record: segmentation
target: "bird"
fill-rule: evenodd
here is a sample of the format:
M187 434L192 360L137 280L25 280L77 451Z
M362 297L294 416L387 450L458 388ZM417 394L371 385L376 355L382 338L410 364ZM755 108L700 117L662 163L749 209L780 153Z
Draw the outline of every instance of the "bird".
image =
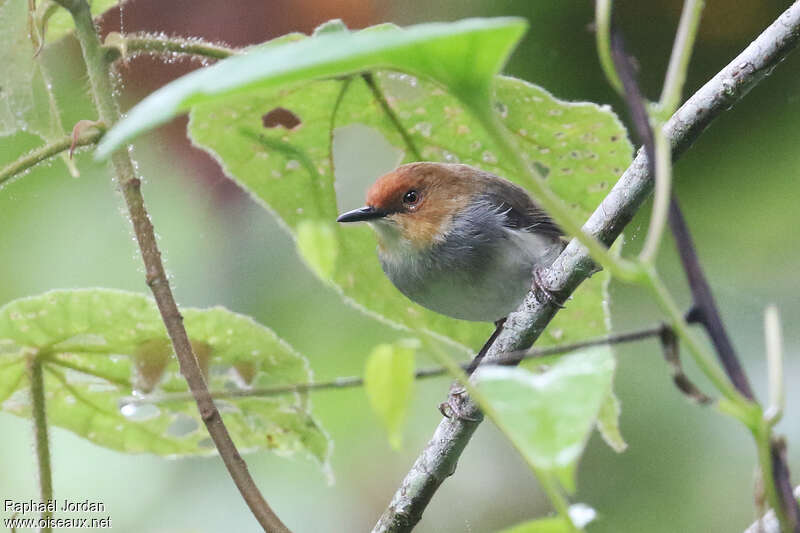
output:
M378 178L367 192L365 206L341 214L336 220L341 223L365 221L371 225L377 235L379 260L385 274L398 290L411 300L435 312L458 319L494 323L497 329L487 345L498 335L508 314L517 308L532 288L538 297L561 305L555 294L542 283L540 273L552 263L566 245L563 232L522 187L489 172L464 164L429 162L416 162L402 165Z

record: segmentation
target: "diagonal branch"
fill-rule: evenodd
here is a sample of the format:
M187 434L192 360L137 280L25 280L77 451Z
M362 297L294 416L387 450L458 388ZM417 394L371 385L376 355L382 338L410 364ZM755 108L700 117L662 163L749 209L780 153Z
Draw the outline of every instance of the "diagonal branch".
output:
M788 9L737 57L693 95L671 118L664 127L664 133L672 144L674 158L679 157L717 116L733 105L766 76L797 45L800 38L800 1ZM480 412L473 403L466 399L463 411L465 418L474 415L476 422L457 418L443 420L407 475L373 530L377 532L410 531L420 519L425 508L442 482L454 471L459 457L480 422ZM587 232L609 246L630 221L652 189L653 185L648 169L647 157L641 151L583 228ZM559 309L548 303L542 304L529 294L522 306L509 316L502 333L487 354L484 361L490 362L502 356L503 352L528 350ZM586 250L573 239L544 276L544 282L559 294L569 295L591 274L593 263Z

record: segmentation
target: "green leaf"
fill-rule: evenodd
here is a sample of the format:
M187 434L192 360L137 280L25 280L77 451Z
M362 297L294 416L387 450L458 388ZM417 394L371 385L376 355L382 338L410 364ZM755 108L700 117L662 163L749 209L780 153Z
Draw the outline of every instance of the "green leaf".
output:
M58 39L71 32L74 28L74 23L70 12L63 8L59 8L53 12L47 19L46 26L46 32L47 42L53 42ZM91 0L89 3L93 18L98 18L107 11L113 8L119 8L121 11L127 0ZM121 17L124 25L124 13ZM126 30L123 27L122 31Z
M200 103L218 101L234 94L271 89L320 78L331 78L379 68L399 70L436 80L455 94L470 99L480 96L488 98L492 75L498 72L526 28L526 22L519 18L496 18L492 19L469 19L451 23L429 23L404 28L385 28L380 31L324 32L311 38L276 46L260 47L247 54L233 57L183 77L154 92L133 108L127 116L107 133L97 150L98 157L107 157L112 151L139 134Z
M338 251L338 246L333 222L327 222L315 220L303 220L298 224L296 239L298 250L300 254L314 273L321 279L326 281L330 280L334 272Z
M500 531L497 533L570 533L574 532L574 528L565 519L558 517L539 519L528 521Z
M388 432L390 444L396 449L400 448L402 440L402 432L412 395L414 382L415 354L418 344L410 341L401 341L393 344L383 344L376 346L366 361L364 376L365 391L373 409L379 416Z
M539 470L560 475L573 469L582 452L591 430L595 423L602 404L610 391L615 363L609 347L599 347L561 357L549 368L538 374L521 368L489 367L480 369L476 375L479 389L484 393L502 429L530 464Z
M574 532L576 527L581 530L595 519L597 514L595 510L586 504L577 503L570 506L568 511L569 515L569 519L573 522L574 528L565 518L557 517L531 520L511 527L498 532L499 533L558 533L565 532L569 533Z
M124 399L144 393L178 393L188 391L154 302L143 295L104 289L53 291L34 297L15 300L0 308L0 404L3 410L23 417L31 417L25 361L30 357L41 357L44 371L48 421L102 446L129 453L146 452L169 456L214 453L214 449L193 401L174 401L156 404L132 404ZM246 317L218 307L207 309L182 308L187 330L212 392L310 381L311 376L306 360L269 330ZM216 401L228 429L240 450L270 449L282 455L306 453L326 465L330 445L326 434L311 415L309 399L298 394L265 398L245 398Z
M337 213L337 187L348 176L333 175L332 132L356 127L371 133L399 152L407 163L415 157L363 77L300 83L280 90L264 89L193 108L188 131L194 143L214 155L227 173L282 219L294 235L305 220L335 221ZM612 113L595 105L561 102L533 85L510 78L497 77L496 87L501 116L522 140L523 153L542 168L550 168L548 180L572 205L581 218L592 210L630 158L631 149L621 125ZM489 170L526 186L526 180L514 174L509 163L495 160L497 152L476 119L466 112L459 101L432 82L394 72L378 71L373 78L424 159L462 162ZM334 226L329 245L337 248L335 266L329 278L345 296L365 309L399 326L430 331L477 350L489 334L490 327L454 320L421 308L400 294L386 278L376 258L374 234L366 226ZM596 275L582 286L579 293L542 336L540 345L577 340L607 332L602 304L605 275ZM262 121L277 109L293 116L292 127L264 127ZM524 117L538 127L524 132L517 117ZM541 128L545 134L540 139L536 131Z
M603 439L612 449L618 453L624 452L627 448L627 444L620 431L619 419L621 411L621 406L619 400L612 390L602 404L597 423L597 427Z
M0 50L3 50L3 78L0 90L0 135L9 135L21 130L47 137L51 130L47 89L39 64L35 57L36 47L28 32L28 3L21 0L6 0L0 7Z

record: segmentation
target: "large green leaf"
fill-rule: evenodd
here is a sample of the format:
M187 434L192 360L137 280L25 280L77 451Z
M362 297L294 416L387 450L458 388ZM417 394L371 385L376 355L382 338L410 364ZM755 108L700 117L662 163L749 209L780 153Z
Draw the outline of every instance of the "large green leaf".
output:
M345 80L325 80L293 85L285 89L254 91L216 103L200 105L193 109L188 133L196 144L214 154L227 173L282 219L296 237L301 227L316 228L310 235L328 235L325 249L309 255L307 245L300 250L319 274L318 256L326 256L324 279L332 281L351 301L396 324L411 328L424 328L476 349L490 332L488 327L451 319L423 309L402 296L384 276L375 254L376 240L367 226L336 226L337 200L331 150L332 129L353 125L369 128L403 153L403 161L413 161L414 154L362 77ZM518 135L522 152L542 169L549 169L548 180L555 190L570 201L579 217L584 217L597 204L630 158L630 147L623 129L613 114L593 104L576 104L559 101L540 88L511 78L496 77L497 101L507 126ZM526 186L526 179L513 173L509 163L496 160L494 146L478 123L455 98L431 82L401 74L380 71L374 78L423 159L464 162L494 172ZM571 301L542 338L541 344L552 344L606 333L602 304L604 276L596 276L582 286L579 297ZM287 110L299 124L291 128L263 126L264 117L276 109ZM520 127L520 116L531 122L530 131ZM301 245L311 241L307 237L297 239Z
M157 310L152 300L142 295L104 289L52 291L39 296L16 300L0 308L0 402L3 410L26 418L31 415L26 359L40 357L44 370L48 422L65 428L100 445L125 452L146 452L170 456L211 453L214 449L193 401L172 401L155 405L126 403L123 399L149 392L187 392L187 386L179 370ZM310 371L305 360L268 329L245 317L221 308L204 309L182 309L186 327L211 390L226 390L310 381ZM221 400L217 402L229 430L240 450L269 449L288 456L303 451L325 464L329 453L329 439L311 415L309 399L301 394L276 397Z
M324 31L311 38L256 49L250 53L226 59L209 68L198 70L171 83L148 96L105 136L97 150L98 156L104 157L136 135L161 123L199 103L218 101L234 94L276 88L313 79L330 78L378 68L400 70L436 80L463 98L488 97L491 78L502 66L528 24L521 18L496 18L492 19L469 19L451 23L427 23L402 29L392 26L381 26L354 33L346 31Z
M481 368L476 375L478 386L487 399L492 410L511 440L529 463L544 472L551 472L561 477L569 488L569 479L580 456L603 403L610 392L615 363L609 347L598 347L559 358L552 366L539 373L520 368L493 367Z

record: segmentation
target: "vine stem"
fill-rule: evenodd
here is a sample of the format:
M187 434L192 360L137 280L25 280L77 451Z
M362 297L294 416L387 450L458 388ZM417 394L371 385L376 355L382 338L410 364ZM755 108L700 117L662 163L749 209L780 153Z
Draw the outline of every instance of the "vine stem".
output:
M233 48L220 44L208 42L197 38L189 38L171 37L143 32L124 34L116 32L111 32L106 36L103 45L107 61L114 61L118 59L123 59L132 53L149 53L161 55L167 55L176 54L205 57L211 59L223 59L241 53L240 49Z
M600 64L609 83L617 93L622 94L623 90L622 83L615 69L611 54L610 39L613 0L596 0L595 5L596 43Z
M734 105L796 47L800 38L800 2L790 7L740 54L685 102L664 126L664 132L672 147L672 159L678 158L717 116ZM444 480L454 472L459 458L477 428L478 423L457 419L443 419L401 483L373 531L410 531L420 519L426 507ZM583 226L583 230L604 245L610 245L630 221L652 190L653 184L647 156L641 151L599 206ZM521 306L508 317L502 332L484 358L485 363L493 361L505 352L528 349L538 337L558 310L553 304L540 302L530 293ZM571 294L591 273L594 263L586 248L574 238L542 277L550 288L563 296ZM479 411L473 404L464 407L466 415Z
M81 147L96 144L104 132L102 128L96 127L82 133L75 139L70 135L48 143L29 152L6 166L0 170L0 188L5 183L35 166L40 163L61 153L69 151L75 141L74 147Z
M244 461L235 446L210 395L191 345L164 269L153 228L141 192L141 182L135 173L132 159L127 149L119 149L112 154L111 159L130 217L146 270L146 281L152 292L180 364L181 372L194 396L202 419L223 461L246 503L263 529L268 532L289 533L288 529L275 514L262 496L250 474ZM120 115L113 94L109 66L100 43L86 0L57 0L60 5L70 11L75 23L76 36L81 46L93 96L101 121L110 126L119 121Z
M31 399L34 424L34 436L38 462L40 493L41 503L46 504L53 499L52 473L46 412L46 405L42 364L38 354L33 354L28 357L27 365L30 383ZM46 521L44 527L40 528L42 532L49 533L52 529L49 522L52 517L52 511L44 510L41 518Z
M513 365L522 360L534 359L571 352L595 346L632 342L660 336L664 329L664 324L627 333L609 335L574 343L532 349L527 351L504 353L502 357L488 364L497 366ZM292 384L261 388L214 391L210 392L212 398L219 399L250 397L262 397L334 389L351 388L363 386L364 381L362 376L343 376L326 381ZM192 400L191 394L183 393L167 393L158 395L129 397L124 399L125 404L143 404L173 402ZM414 379L423 379L444 376L450 371L443 366L415 370ZM83 347L63 346L64 351L84 351ZM471 363L459 364L462 371L467 371ZM58 360L55 364L64 364L64 361Z
M686 77L689 62L694 45L704 5L704 0L685 0L666 75L659 104L659 112L665 118L672 114L679 106Z

